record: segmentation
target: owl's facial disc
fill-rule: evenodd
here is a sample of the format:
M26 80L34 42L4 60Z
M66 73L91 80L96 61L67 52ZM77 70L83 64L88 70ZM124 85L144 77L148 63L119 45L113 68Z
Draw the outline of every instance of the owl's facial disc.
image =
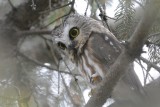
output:
M68 53L72 53L76 54L76 51L78 47L77 44L78 46L78 41L76 39L80 33L79 28L77 27L73 27L69 29L68 30L69 27L65 27L68 29L66 29L64 31L64 35L68 34L66 35L68 36L62 36L55 39L55 40L59 42L57 42L58 47L62 49L62 50L66 50L70 52Z

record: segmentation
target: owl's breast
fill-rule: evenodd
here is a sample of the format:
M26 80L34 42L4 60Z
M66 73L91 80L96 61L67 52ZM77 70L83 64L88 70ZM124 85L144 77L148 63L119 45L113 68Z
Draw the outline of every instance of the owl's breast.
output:
M113 38L109 35L106 34L96 33L93 32L83 48L83 53L79 56L78 62L79 70L87 79L89 81L92 83L92 80L96 80L99 81L99 80L104 78L110 67L114 62L120 53L121 49L120 50L120 45L117 40ZM108 37L107 38L107 39L104 38Z
M85 49L83 54L81 55L79 60L78 61L78 67L79 71L87 80L88 81L92 84L94 85L95 84L99 83L102 79L103 77L104 79L105 74L105 70L106 70L104 66L102 66L102 65L98 59L89 53L89 50Z

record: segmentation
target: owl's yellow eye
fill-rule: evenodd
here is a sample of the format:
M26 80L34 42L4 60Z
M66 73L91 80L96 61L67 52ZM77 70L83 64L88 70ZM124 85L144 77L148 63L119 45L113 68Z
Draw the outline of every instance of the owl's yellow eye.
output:
M69 32L69 36L71 40L75 39L79 34L79 29L77 27L73 27Z
M66 47L64 43L60 42L58 42L58 47L64 50L66 49Z

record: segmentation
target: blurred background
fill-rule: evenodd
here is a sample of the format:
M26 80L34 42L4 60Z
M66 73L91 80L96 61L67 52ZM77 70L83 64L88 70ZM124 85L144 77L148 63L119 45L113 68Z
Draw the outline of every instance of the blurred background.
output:
M76 66L64 57L63 59L56 46L52 41L52 30L58 25L62 23L62 19L72 13L76 13L99 20L106 27L117 37L119 41L123 42L129 39L143 15L145 8L149 0L0 0L0 107L76 107L80 107L84 106L90 97L90 91L91 89L87 83L77 70ZM160 97L160 22L160 14L159 12L155 22L150 30L147 40L143 49L143 54L135 60L132 69L138 76L137 80L143 88L145 95L149 97L150 104L154 107L159 107L160 103L159 101ZM133 93L129 94L123 95L116 99L109 99L103 107L135 107L135 103L138 102L135 96L136 90L133 89ZM133 96L128 103L128 101L129 96Z

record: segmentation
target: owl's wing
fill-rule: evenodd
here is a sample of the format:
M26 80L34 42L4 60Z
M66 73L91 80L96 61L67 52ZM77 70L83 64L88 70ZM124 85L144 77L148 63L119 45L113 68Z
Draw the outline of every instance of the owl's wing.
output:
M114 62L117 58L118 56L121 52L121 45L117 39L111 35L102 33L92 32L89 39L87 45L88 43L87 47L91 49L89 50L93 52L91 53L102 62L105 66L110 67Z
M110 67L115 61L121 52L122 48L122 46L118 40L114 37L111 35L102 33L92 32L90 36L90 39L88 41L88 48L89 46L94 56L96 56L103 64L103 65L107 67L107 71ZM132 69L131 69L126 73L122 79L129 88L136 90L140 92L142 92L142 86L139 80L137 75L136 74L133 69L133 66Z

